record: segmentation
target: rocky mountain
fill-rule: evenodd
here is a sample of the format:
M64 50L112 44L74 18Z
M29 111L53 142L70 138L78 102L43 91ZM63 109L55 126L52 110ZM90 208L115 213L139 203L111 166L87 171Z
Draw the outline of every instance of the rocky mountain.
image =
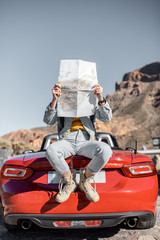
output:
M109 132L113 134L117 137L120 147L124 148L128 146L133 147L135 146L135 140L139 141L138 142L138 149L140 149L143 143L147 148L152 148L152 137L160 137L160 62L155 62L133 71L125 74L121 82L116 82L115 87L115 92L106 96L107 101L109 102L113 112L113 117L111 122L105 124L99 121L97 122L96 127L97 131L105 132ZM0 141L0 148L10 146L14 153L20 153L28 147L35 150L39 150L41 145L42 140L45 135L56 132L56 125L49 127L37 128L29 130L21 130L14 132L8 134L2 137Z
M130 146L134 146L136 139L138 142L138 147L141 148L141 144L143 144L147 147L152 147L152 137L160 137L160 62L156 62L145 66L132 72L125 74L123 78L122 82L117 82L115 88L116 88L114 93L107 96L107 100L108 100L113 111L113 118L111 124L112 131L117 137L121 146L123 147Z

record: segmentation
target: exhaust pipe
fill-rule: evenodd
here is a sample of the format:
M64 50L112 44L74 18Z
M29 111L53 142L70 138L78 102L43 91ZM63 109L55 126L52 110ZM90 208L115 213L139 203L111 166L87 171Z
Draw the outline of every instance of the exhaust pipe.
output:
M29 220L23 220L22 219L21 224L22 229L26 230L30 229L30 228L32 224L33 223Z
M126 221L126 225L127 223L128 227L133 228L137 226L138 220L137 218L128 218Z

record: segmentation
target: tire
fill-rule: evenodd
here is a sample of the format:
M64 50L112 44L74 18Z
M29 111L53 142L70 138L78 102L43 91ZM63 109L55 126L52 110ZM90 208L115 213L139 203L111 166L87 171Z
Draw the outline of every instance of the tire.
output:
M149 221L144 222L139 220L136 227L140 229L146 229L153 228L155 226L156 222L156 213L155 216Z

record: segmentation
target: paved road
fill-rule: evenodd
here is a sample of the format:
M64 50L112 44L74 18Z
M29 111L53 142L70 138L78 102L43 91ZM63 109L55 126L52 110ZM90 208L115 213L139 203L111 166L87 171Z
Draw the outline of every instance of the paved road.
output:
M112 240L159 240L160 238L160 195L159 193L158 201L158 205L157 210L158 210L156 226L154 228L150 229L143 230L127 229L122 226L115 227L111 228L100 229L84 230L54 230L42 229L37 227L24 232L17 232L9 233L5 228L3 224L2 215L0 211L0 240L55 240L107 240L105 239Z

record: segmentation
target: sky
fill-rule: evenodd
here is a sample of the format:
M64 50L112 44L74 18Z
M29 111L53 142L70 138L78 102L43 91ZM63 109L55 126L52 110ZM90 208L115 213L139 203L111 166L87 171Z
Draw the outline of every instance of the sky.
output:
M121 82L124 74L151 63L160 61L160 0L54 0L0 0L0 136L21 129L29 129L37 127L46 126L43 122L43 116L46 107L52 99L52 94L51 89L58 80L60 60L65 59L78 59L86 61L96 62L98 78L100 84L103 88L103 96L115 92L115 82Z

